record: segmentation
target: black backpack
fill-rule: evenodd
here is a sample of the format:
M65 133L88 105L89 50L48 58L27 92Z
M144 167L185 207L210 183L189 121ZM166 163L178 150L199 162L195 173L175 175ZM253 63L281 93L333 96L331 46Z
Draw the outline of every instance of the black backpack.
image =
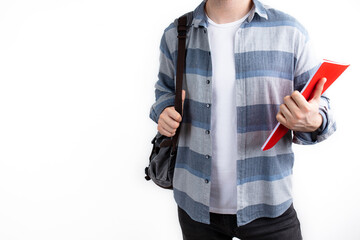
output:
M167 189L173 189L173 178L176 159L177 152L178 138L181 126L181 123L173 137L167 137L162 135L158 132L152 141L153 147L149 159L149 165L145 168L146 180L151 180L160 187ZM178 47L177 66L176 79L175 102L175 110L182 115L182 83L185 64L185 46L187 34L188 21L191 25L192 19L192 12L191 12L182 16L178 20L178 24L177 28L178 32Z

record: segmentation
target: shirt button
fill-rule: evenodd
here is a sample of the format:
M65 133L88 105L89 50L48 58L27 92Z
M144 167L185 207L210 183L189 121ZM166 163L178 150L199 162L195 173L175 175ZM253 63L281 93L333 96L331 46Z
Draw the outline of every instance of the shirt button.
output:
M210 108L211 104L206 104L206 107L209 108Z
M208 130L205 131L206 134L210 134L210 131Z
M209 180L207 179L205 179L205 183L208 184L209 182Z
M206 155L205 158L208 159L211 157L208 155Z
M209 84L210 84L210 80L206 80L206 83Z

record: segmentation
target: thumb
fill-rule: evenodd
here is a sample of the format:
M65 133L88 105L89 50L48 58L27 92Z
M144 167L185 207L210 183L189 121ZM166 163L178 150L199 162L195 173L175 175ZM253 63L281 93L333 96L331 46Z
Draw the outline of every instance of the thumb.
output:
M315 100L320 99L321 96L323 91L324 86L327 80L326 78L322 78L317 84L315 90L313 91L312 98L311 100Z
M186 91L184 90L182 90L182 112L183 110L184 104L186 93Z

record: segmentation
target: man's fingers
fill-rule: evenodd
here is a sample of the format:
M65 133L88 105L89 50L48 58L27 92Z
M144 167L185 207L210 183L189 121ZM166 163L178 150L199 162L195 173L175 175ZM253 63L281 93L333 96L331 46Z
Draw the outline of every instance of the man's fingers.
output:
M285 126L286 122L287 122L286 119L281 112L278 112L276 116L277 121L281 123L281 124Z
M326 78L322 78L317 84L312 96L311 100L314 99L319 99L321 97L324 86L326 82Z
M175 133L170 132L164 128L163 127L163 126L159 124L158 126L158 130L160 134L165 135L163 136L171 137L175 135Z
M160 115L158 122L158 130L161 134L165 136L170 137L174 136L176 132L176 130L180 125L181 119L182 121L181 115L177 112L173 106L164 109L162 113Z
M183 110L184 104L186 93L186 91L184 90L182 90L182 112Z
M295 91L291 94L291 98L297 106L298 108L303 109L307 109L308 107L308 103L307 101L301 93L297 91Z
M169 112L169 117L171 117L174 121L179 122L181 122L182 118L180 114L174 109L173 111Z
M281 105L280 106L280 112L282 115L283 116L286 118L288 118L292 117L292 114L290 110L287 105L283 104Z
M293 98L294 93L290 96L286 96L284 99L284 104L292 114L295 114L298 110L299 108L299 104L296 99Z
M175 132L175 130L179 127L179 123L175 121L171 118L168 116L164 116L161 120L160 118L161 122L160 120L160 125L166 130L171 133Z
M169 116L173 119L178 122L181 122L182 120L182 116L174 109L176 108L171 108L171 111L168 112ZM186 91L184 90L182 90L182 112L183 110L184 104L186 93Z
M167 114L169 117L177 122L181 122L182 118L180 114L176 111L174 107L170 107L172 108L167 109Z

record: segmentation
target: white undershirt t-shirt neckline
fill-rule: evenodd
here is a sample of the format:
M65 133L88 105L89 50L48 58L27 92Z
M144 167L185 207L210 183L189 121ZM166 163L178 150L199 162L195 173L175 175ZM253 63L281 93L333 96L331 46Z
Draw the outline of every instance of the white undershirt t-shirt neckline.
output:
M211 189L210 198L210 212L225 214L236 214L237 210L237 187L236 178L237 142L237 118L235 90L236 73L235 68L235 58L234 53L236 33L240 26L249 15L250 12L242 18L236 21L224 24L217 24L207 17L208 23L208 36L210 45L212 65L212 90L211 125L212 149Z

